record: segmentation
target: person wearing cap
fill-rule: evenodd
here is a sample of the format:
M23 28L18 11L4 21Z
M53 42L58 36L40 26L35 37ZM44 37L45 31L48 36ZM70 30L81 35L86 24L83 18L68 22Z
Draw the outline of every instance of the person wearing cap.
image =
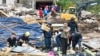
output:
M29 40L30 32L26 32L26 33L19 37L18 42L18 46L22 46L24 43L27 44L28 44Z
M12 49L16 47L17 39L16 38L16 34L15 33L11 33L11 35L7 40L7 48L4 49L6 49L4 53L4 55L8 55L9 52L13 50Z
M70 18L72 19L68 22L68 26L72 29L70 29L70 33L69 44L69 49L72 41L72 36L70 36L76 32L78 32L78 26L77 21L76 23L74 18Z
M67 47L68 45L68 40L69 36L70 26L69 28L67 22L66 24L65 22L63 27L61 27L62 31L61 36L61 41L62 47L61 45L62 49L62 55L65 56L66 56Z
M45 43L46 50L49 51L51 50L51 39L53 35L53 28L50 23L47 23L47 27L51 29L48 31L43 30L43 32Z

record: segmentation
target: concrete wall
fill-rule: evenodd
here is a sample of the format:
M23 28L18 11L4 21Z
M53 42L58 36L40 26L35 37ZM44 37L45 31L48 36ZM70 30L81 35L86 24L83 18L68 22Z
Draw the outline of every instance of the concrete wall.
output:
M14 5L15 0L6 0L6 4L9 5L10 4Z
M15 0L6 0L6 4L8 5L9 4L13 4L14 5ZM3 4L2 2L4 1L2 0L0 0L0 4Z
M0 0L0 4L2 4L2 0Z

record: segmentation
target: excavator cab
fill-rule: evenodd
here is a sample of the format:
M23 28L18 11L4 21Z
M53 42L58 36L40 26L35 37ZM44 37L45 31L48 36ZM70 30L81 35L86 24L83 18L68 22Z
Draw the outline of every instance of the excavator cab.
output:
M74 18L77 23L78 19L76 15L76 7L69 7L67 13L63 13L61 14L61 18L66 20L69 21L72 19L70 18Z
M74 7L69 7L68 9L68 13L71 14L76 14L76 8Z

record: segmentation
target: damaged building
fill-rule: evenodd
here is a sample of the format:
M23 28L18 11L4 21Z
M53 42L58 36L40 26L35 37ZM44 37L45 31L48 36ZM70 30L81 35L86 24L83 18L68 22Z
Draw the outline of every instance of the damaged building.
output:
M44 9L44 6L49 5L53 5L54 4L54 0L0 0L0 4L6 4L6 5L10 4L15 5L19 5L19 4L26 7L30 8L37 9L40 7L43 7Z

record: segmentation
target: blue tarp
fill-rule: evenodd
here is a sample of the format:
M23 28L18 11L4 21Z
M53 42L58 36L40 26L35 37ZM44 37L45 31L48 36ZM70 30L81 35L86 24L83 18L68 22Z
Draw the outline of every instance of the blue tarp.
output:
M42 30L40 25L38 24L26 24L23 20L19 18L15 18L11 17L12 18L0 18L0 23L1 23L6 26L10 24L18 23L17 24L15 27L11 28L14 32L15 31L18 36L22 35L23 34L27 31L29 31L31 34L30 38L33 39L38 37L42 35ZM2 35L3 36L6 38L10 37L11 32L6 29L7 28L2 28L2 25L0 25L0 40ZM3 41L1 42L0 43L0 47L4 46L5 45ZM10 28L10 27L9 26L9 28Z
M25 22L20 18L9 17L9 18L0 17L0 22L4 22L15 23L15 22L21 24L25 24Z

